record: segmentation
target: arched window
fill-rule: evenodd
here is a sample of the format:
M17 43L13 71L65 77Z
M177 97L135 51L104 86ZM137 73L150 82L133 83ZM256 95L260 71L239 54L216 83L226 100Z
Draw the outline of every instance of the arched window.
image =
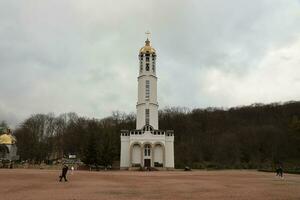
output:
M150 156L151 154L151 148L149 144L146 144L144 148L144 156Z
M154 130L152 126L150 125L145 125L142 130L145 132L145 131L149 131L153 132Z

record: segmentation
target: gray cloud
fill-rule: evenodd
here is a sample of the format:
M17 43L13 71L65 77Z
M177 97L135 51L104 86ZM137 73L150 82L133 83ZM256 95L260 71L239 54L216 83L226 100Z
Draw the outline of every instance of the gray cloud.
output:
M143 45L145 38L144 32L149 29L152 33L152 43L158 52L159 102L161 107L178 105L192 107L221 106L231 106L247 104L255 102L266 102L293 100L299 100L300 96L299 78L300 25L299 1L270 0L255 0L251 1L241 0L216 1L204 0L175 1L167 0L140 1L136 0L120 1L112 0L103 1L93 0L89 1L55 0L48 1L18 0L0 1L0 120L7 120L13 127L31 114L52 112L57 113L73 111L81 115L92 117L105 117L115 110L130 112L135 111L138 65L137 56L139 48Z

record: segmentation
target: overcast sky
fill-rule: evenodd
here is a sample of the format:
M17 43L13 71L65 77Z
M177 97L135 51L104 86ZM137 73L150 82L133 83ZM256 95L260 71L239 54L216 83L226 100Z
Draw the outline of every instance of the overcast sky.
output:
M257 102L265 103L296 100L300 100L300 0L195 0L105 0L0 0L0 121L5 120L13 127L32 114L53 112L57 114L74 111L81 116L100 118L108 116L113 111L135 112L137 97L138 51L144 44L146 31L150 29L152 46L157 50L158 100L161 108L168 106L183 106L191 108L224 107L247 105Z

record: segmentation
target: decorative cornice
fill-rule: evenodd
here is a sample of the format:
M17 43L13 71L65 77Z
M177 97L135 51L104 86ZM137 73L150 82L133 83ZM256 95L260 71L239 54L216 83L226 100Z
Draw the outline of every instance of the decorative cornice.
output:
M151 74L147 75L143 74L144 75L140 75L136 78L139 79L143 77L150 76L151 76L157 79L158 79L155 75Z
M157 106L158 108L159 106L157 101L157 103L147 102L139 103L137 102L136 106L141 106L139 105L148 104L146 103Z

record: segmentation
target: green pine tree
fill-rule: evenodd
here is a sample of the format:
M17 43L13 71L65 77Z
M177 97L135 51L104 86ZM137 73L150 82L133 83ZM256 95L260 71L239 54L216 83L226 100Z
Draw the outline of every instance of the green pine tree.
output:
M83 162L88 165L96 165L96 166L100 164L99 153L97 146L97 139L95 133L91 133L89 137L88 142L84 151Z

